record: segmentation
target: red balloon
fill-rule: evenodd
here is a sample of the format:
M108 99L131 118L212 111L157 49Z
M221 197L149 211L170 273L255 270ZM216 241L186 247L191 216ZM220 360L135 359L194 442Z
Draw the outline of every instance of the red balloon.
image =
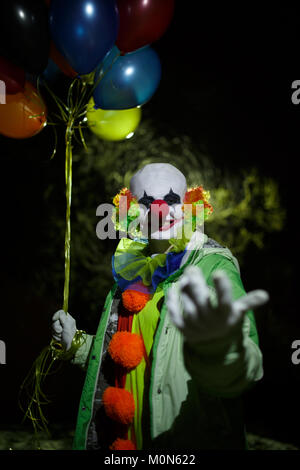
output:
M163 35L171 21L174 10L174 0L117 0L120 22L119 31L116 43L117 47L124 53L131 52L157 40Z
M5 81L6 94L15 94L23 91L25 83L25 71L11 63L6 59L0 56L0 80Z

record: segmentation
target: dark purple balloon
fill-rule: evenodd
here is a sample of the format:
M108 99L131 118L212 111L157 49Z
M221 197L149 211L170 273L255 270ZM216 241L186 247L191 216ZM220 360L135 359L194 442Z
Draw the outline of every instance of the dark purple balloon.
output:
M8 0L0 2L0 55L5 57L10 61L30 73L39 74L46 68L49 56L50 42L50 38L48 22L48 9L44 0Z
M174 10L174 0L117 0L117 4L120 18L120 26L116 44L119 49L124 53L134 51L159 39L164 33L171 21Z

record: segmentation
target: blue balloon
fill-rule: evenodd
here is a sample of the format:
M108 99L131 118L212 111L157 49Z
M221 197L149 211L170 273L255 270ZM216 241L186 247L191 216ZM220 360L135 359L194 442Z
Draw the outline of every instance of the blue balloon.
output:
M80 74L87 74L93 71L102 60L115 43L117 37L119 24L119 15L115 0L52 0L50 7L50 26L53 42L74 70Z
M96 107L103 109L117 110L133 108L145 104L153 95L158 87L161 77L161 64L158 55L152 48L148 46L124 55L117 55L121 53L116 46L106 55L103 62L95 74L95 83L97 85L94 91L94 100Z

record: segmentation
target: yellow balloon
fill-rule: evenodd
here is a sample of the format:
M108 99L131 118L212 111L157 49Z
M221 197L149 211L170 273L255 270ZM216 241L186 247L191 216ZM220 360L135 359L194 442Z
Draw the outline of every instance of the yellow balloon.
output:
M89 128L98 136L105 140L114 141L122 140L130 137L137 127L141 119L141 108L135 108L123 110L110 110L94 109L94 101L92 97L88 104L86 117Z

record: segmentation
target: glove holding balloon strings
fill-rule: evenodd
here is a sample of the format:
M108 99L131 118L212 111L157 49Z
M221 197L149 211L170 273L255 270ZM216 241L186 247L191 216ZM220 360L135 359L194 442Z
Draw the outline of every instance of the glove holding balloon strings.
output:
M42 409L42 405L46 405L51 402L41 390L42 383L49 373L53 373L62 366L62 361L68 361L72 359L78 350L86 341L86 336L85 332L76 328L76 322L74 318L63 310L59 310L53 315L52 322L52 340L49 345L44 348L34 362L31 369L20 388L19 401L19 405L24 414L23 420L28 417L33 425L37 441L39 447L38 430L45 430L50 437L48 426L48 422L43 413ZM24 407L21 400L23 391L25 392L29 401Z
M55 347L55 343L52 344L53 348L53 354L57 356L58 359L68 360L72 358L80 347L84 344L84 332L77 329L75 319L68 313L63 310L59 310L52 316L52 335L53 339L57 342L63 347L62 351Z

